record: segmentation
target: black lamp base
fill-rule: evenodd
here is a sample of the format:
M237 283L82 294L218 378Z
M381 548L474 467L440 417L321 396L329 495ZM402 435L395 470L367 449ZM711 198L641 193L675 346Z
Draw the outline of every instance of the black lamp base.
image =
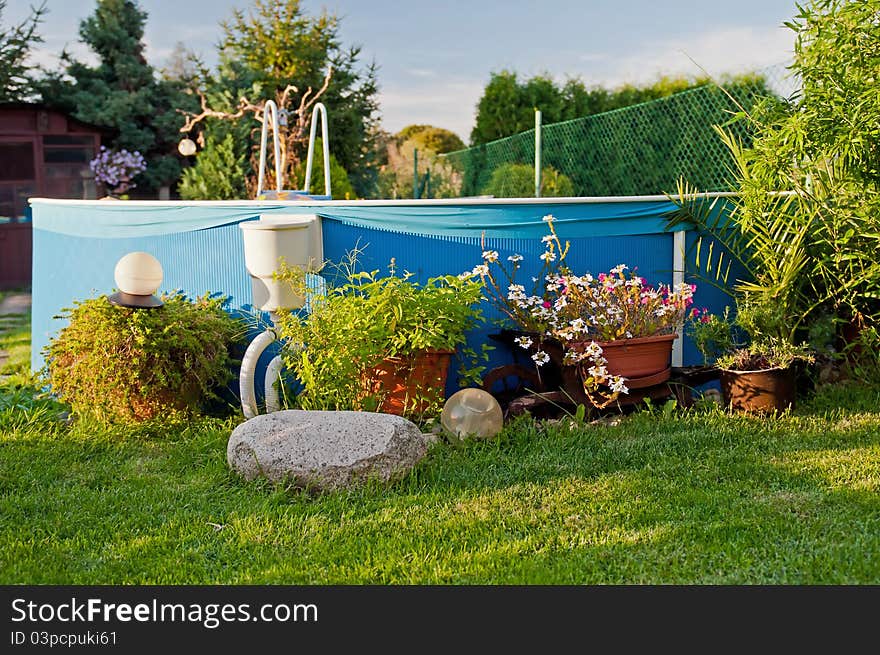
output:
M165 304L154 295L138 295L125 293L120 291L111 295L108 299L111 304L123 307L142 309L154 309L162 306Z

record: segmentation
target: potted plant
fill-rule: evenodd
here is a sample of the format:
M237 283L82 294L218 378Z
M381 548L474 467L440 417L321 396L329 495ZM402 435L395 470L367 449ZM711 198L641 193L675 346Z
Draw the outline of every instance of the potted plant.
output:
M662 383L669 378L672 345L695 291L694 285L652 285L622 263L606 273L576 275L565 265L570 243L563 244L556 233L552 214L544 217L550 232L542 239L546 250L540 255L542 270L529 293L515 279L524 257L517 254L509 255L507 265L502 263L496 251L484 250L482 263L468 274L484 279L491 302L522 332L514 339L517 345L529 351L536 366L540 368L551 363L560 369L565 391L576 401L602 408L630 389Z
M705 310L693 309L689 317L688 331L707 364L716 366L720 372L720 384L724 406L737 411L769 413L778 413L795 406L796 397L796 367L799 362L811 362L814 358L805 345L797 347L788 341L760 333L754 308L742 306L733 321L728 307L722 316L714 315ZM739 335L745 335L745 341Z
M411 273L397 274L392 260L389 275L379 276L379 270L357 272L354 256L341 268L340 282L321 289L305 284L305 278L299 270L283 268L281 274L307 298L306 312L281 311L276 327L285 343L281 353L284 364L298 378L294 404L303 409L318 409L380 411L424 419L437 415L442 407L446 379L453 355L460 349L466 361L473 362L475 354L465 346L467 333L483 319L479 307L483 287L480 281L448 275L431 278L423 284L413 281ZM463 374L468 381L474 379L481 370L464 368Z
M668 228L686 224L699 235L692 245L698 275L730 295L734 299L735 319L722 321L735 329L735 342L717 354L717 365L722 371L722 392L727 392L726 402L734 409L779 411L794 405L794 365L813 359L804 343L808 334L845 286L830 286L818 262L821 250L815 242L817 227L816 214L804 211L804 196L798 191L786 191L769 186L765 178L767 163L756 147L746 148L728 129L715 128L733 158L739 189L734 197L709 199L683 181L679 181L677 194L669 197L676 206L668 218ZM741 373L761 373L761 383L755 375L744 378ZM765 393L779 388L779 397Z

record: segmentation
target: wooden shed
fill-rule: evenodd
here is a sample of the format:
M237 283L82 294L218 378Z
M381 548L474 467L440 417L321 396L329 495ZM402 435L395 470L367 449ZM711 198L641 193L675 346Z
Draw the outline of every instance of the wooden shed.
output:
M31 197L82 198L89 195L83 173L89 173L89 161L94 158L100 146L102 130L75 120L58 111L50 110L40 105L26 104L0 104L0 289L29 286L31 278L31 260L32 238L27 200Z

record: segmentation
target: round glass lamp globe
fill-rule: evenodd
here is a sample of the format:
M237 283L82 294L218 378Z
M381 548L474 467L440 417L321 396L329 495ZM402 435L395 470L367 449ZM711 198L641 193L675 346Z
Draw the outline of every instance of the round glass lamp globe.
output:
M197 149L196 144L192 140L188 138L184 138L179 142L178 149L181 154L185 156L190 156L195 154Z
M117 262L114 272L114 278L118 289L124 293L143 296L150 296L157 291L163 280L163 270L159 261L149 253L143 252L132 252L125 255Z
M442 425L445 429L459 437L474 436L484 438L492 437L498 434L503 426L503 412L497 400L489 393L481 389L473 388L467 388L454 393L446 402L442 410L440 420Z

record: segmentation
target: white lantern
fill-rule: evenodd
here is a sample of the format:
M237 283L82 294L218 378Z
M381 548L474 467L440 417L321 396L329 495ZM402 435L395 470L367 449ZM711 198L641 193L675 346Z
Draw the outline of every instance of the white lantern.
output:
M163 270L159 261L151 254L139 251L129 253L123 256L117 263L114 270L114 278L119 292L112 295L109 299L114 304L128 307L145 308L153 308L162 306L163 302L154 296L163 280Z
M181 154L185 156L190 156L195 154L197 150L196 144L192 140L188 138L184 138L179 142L178 149Z
M497 435L503 427L503 412L497 400L489 393L481 389L473 388L466 388L454 393L446 402L442 410L440 419L443 427L453 434L459 437L475 436L482 438L488 438Z

